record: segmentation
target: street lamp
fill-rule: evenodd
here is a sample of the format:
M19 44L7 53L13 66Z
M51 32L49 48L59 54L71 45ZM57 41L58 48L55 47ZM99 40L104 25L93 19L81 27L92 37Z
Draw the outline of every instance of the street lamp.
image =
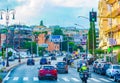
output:
M92 36L93 36L93 56L96 53L94 51L95 48L94 48L94 31L92 27ZM81 18L84 18L87 19L89 21L89 18L84 16L78 16L79 19L81 17ZM89 50L89 45L88 45L88 50ZM88 44L90 44L88 43Z
M15 19L15 10L14 9L10 9L10 11L7 7L7 10L2 9L1 11L0 9L1 19L3 19L3 15L7 16L6 17L6 26L7 30L6 39L6 49L7 61L6 59L7 63L6 61L6 67L9 67L9 63L8 58L9 58L8 53L8 33L9 27L8 29L9 20L11 13L13 16L14 17L11 19Z

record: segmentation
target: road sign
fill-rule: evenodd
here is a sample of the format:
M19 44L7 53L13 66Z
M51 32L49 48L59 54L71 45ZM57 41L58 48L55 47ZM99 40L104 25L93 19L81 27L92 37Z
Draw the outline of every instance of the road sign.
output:
M44 44L46 43L42 44L39 44L40 47L48 47L48 44Z
M62 42L63 40L63 36L61 35L51 35L50 37L50 41L55 42Z

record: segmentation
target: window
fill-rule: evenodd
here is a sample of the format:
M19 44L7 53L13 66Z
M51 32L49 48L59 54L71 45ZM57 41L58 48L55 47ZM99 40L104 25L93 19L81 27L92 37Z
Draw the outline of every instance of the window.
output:
M108 10L110 13L111 9L111 6L109 5L107 5Z

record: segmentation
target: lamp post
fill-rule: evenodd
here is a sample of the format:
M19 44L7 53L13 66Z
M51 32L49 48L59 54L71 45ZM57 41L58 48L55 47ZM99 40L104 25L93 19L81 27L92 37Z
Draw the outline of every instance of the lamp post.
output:
M77 26L84 27L82 28L87 29L85 27L79 24L74 24ZM87 48L87 44L85 48L86 50L86 56L87 54L87 49L90 49L88 48ZM87 18L87 17L86 16L86 18ZM87 36L87 35L86 34L86 36ZM88 39L88 38L87 37L87 39ZM89 46L89 45L88 44L88 46Z
M9 58L8 53L8 33L9 27L8 29L9 20L11 13L13 16L12 20L13 19L15 19L15 10L14 9L10 9L10 11L7 7L7 10L2 9L1 11L0 9L1 19L3 19L3 15L7 16L6 17L6 26L7 30L6 39L6 52L7 58L6 63L6 67L9 67L9 63L8 58Z

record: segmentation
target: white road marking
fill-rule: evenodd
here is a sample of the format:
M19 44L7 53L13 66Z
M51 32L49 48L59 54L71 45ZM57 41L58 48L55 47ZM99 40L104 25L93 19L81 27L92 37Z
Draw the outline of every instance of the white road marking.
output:
M63 81L69 82L71 80L69 80L65 77L61 79L65 80Z
M101 80L107 82L112 82L103 78L98 78Z
M76 78L70 78L73 80L77 82L78 82L81 81Z
M60 81L58 78L57 81Z
M23 79L24 81L28 81L28 77L24 77Z
M5 80L9 80L10 77L5 77L4 81Z
M18 77L14 77L13 80L16 81L20 78Z
M92 80L96 82L102 82L94 78L89 78Z
M34 81L38 81L39 80L38 77L34 77L33 79Z

